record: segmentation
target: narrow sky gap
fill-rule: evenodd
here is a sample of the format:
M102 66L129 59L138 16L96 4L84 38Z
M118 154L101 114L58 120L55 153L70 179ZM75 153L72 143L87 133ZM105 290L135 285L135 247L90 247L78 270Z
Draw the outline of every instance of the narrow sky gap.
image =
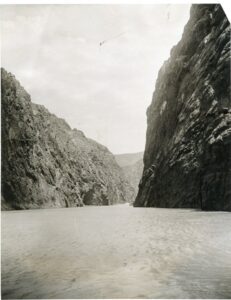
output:
M58 116L64 118L71 126L81 130L89 137L105 145L114 153L125 153L143 151L145 143L146 121L146 110L151 101L157 75L160 67L169 56L171 48L180 40L184 27L189 17L190 5L180 4L176 5L38 5L34 6L26 5L1 7L2 31L2 66L13 73L31 95L32 101L43 105Z

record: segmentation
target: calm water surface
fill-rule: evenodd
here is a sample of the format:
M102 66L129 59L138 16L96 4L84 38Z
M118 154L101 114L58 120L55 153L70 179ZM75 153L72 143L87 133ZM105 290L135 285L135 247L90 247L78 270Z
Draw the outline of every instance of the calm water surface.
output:
M2 212L2 298L9 298L112 298L231 298L231 213L219 212L203 212L188 210L145 208L135 208L123 205L108 207L91 207Z

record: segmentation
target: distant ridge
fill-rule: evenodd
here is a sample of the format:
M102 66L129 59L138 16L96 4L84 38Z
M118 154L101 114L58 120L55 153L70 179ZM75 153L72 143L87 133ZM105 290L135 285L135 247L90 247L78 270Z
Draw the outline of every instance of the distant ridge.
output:
M143 158L143 152L138 152L136 153L130 153L120 154L114 155L116 160L120 167L130 166L134 164L138 161Z
M138 186L142 175L143 167L143 152L138 152L136 153L128 153L115 155L115 157L116 161L123 171L126 179L134 189L135 195L137 195L138 190Z

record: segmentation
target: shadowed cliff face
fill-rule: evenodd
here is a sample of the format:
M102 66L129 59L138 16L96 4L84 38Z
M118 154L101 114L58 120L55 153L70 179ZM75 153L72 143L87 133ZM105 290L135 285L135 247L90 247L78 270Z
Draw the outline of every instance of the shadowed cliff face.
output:
M81 206L85 204L106 205L130 201L132 190L131 186L125 179L122 171L107 148L90 139L86 138L82 132L76 129L72 130L64 120L58 118L42 106L31 103L29 95L21 86L14 76L2 69L2 188L2 209L20 209L54 207Z
M172 49L170 58L164 64L159 73L152 102L147 111L147 120L148 126L146 136L146 147L144 157L144 169L137 198L134 206L178 207L199 208L207 210L231 210L231 167L230 163L231 149L230 145L231 139L230 80L230 25L220 5L193 5L190 14L190 19L185 28L181 41Z

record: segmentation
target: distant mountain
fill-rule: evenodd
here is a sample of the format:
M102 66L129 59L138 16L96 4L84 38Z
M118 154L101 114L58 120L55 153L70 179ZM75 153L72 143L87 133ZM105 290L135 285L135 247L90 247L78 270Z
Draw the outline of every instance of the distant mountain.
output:
M143 168L143 152L140 152L136 153L130 153L115 155L115 158L118 164L121 166L125 176L127 180L130 184L133 187L135 196L137 195L139 182L142 176Z
M76 129L72 130L66 122L52 114L43 106L32 103L29 95L12 74L1 69L2 127L2 209L25 209L90 205L107 205L128 202L134 198L134 191L113 155L106 147L88 138L80 131Z
M115 158L119 166L123 167L132 165L136 163L138 161L143 158L143 152L136 152L138 153L133 153L119 154L115 155Z

